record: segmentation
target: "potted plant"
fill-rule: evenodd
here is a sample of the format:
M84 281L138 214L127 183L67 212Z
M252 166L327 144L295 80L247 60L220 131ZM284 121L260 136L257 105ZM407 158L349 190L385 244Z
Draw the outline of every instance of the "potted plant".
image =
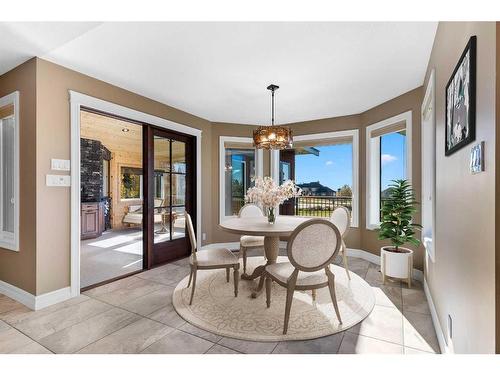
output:
M420 242L415 236L416 230L422 229L421 225L412 223L413 216L417 210L418 201L416 203L414 192L410 183L406 180L393 180L388 190L388 197L383 200L381 211L381 223L378 232L378 238L382 240L387 239L391 241L392 246L385 246L381 248L381 270L384 282L386 276L406 280L410 288L411 282L413 263L413 250L401 246L408 243L416 246L420 246Z

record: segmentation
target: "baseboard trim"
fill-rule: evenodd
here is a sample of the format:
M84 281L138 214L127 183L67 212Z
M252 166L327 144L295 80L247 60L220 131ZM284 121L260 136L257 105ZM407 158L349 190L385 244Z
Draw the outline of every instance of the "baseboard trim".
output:
M70 286L57 290L40 295L35 297L35 310L39 310L54 304L59 303L72 298Z
M431 313L432 320L438 341L441 353L444 354L453 354L454 352L452 346L448 346L446 341L446 337L442 329L432 297L431 293L426 280L424 280L424 290L428 303Z
M35 302L35 296L28 292L24 290L10 284L6 282L0 280L0 293L5 295L10 298L24 305L33 310L35 310L36 303Z
M380 265L380 256L361 249L351 249L347 248L347 256L363 259L375 264ZM229 242L227 243L215 243L203 246L202 250L207 249L219 247L224 247L229 249L235 251L239 249L239 242ZM424 276L422 271L414 268L413 271L413 275L414 279L423 283L424 281ZM286 241L280 241L280 248L285 248L287 243Z
M36 296L26 291L8 283L0 280L0 293L5 295L10 298L15 300L20 303L33 310L39 310L49 306L66 300L71 298L70 287L66 287L61 289Z

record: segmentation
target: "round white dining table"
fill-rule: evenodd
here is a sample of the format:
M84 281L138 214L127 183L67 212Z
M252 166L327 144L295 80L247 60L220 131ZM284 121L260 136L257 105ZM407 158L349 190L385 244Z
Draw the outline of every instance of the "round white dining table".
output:
M254 299L263 289L264 278L262 276L265 270L266 265L276 263L279 252L279 243L280 237L287 237L301 224L310 219L296 216L278 215L274 224L269 223L266 217L252 217L232 218L224 221L219 224L220 228L228 232L243 235L264 236L264 245L265 255L267 260L266 264L258 266L251 275L242 274L242 279L253 280L260 277L259 285L256 291L251 294Z

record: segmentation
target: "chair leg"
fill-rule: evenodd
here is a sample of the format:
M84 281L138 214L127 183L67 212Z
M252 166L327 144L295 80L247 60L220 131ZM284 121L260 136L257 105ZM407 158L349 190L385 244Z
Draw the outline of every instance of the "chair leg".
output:
M245 247L241 246L240 247L240 253L242 254L243 264L243 274L246 274L247 258L247 252Z
M288 329L289 319L292 304L294 292L294 287L292 288L289 287L287 289L286 301L285 314L283 334L286 334Z
M193 275L193 271L191 268L189 279L188 284L186 288L189 288L192 280Z
M343 240L342 242L342 254L344 267L346 271L348 279L351 280L350 275L349 269L348 266L348 261L346 253L346 246Z
M226 282L229 283L230 279L230 268L226 268Z
M266 303L268 309L271 305L271 297L272 283L272 279L268 277L267 276L265 280L266 296Z
M315 301L316 301L316 289L312 289L312 300Z
M234 278L234 292L236 298L238 295L239 277L239 262L238 264L234 266L233 276Z
M327 273L328 279L328 285L333 305L338 319L340 324L342 324L342 320L341 319L337 301L336 296L334 278L334 274L329 271L328 269Z
M197 270L195 267L192 272L193 275L192 280L193 284L192 287L190 300L189 305L191 305L192 304L195 291L196 282Z

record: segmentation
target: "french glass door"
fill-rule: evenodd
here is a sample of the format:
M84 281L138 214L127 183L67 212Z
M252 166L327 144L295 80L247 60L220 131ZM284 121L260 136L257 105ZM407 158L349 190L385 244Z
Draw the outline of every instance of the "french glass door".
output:
M148 202L149 210L149 235L152 239L151 266L188 255L190 251L190 246L186 227L185 212L190 213L194 221L194 201L193 197L194 187L194 156L193 138L188 136L164 131L159 129L152 129L150 136L150 161L148 166L149 196Z

